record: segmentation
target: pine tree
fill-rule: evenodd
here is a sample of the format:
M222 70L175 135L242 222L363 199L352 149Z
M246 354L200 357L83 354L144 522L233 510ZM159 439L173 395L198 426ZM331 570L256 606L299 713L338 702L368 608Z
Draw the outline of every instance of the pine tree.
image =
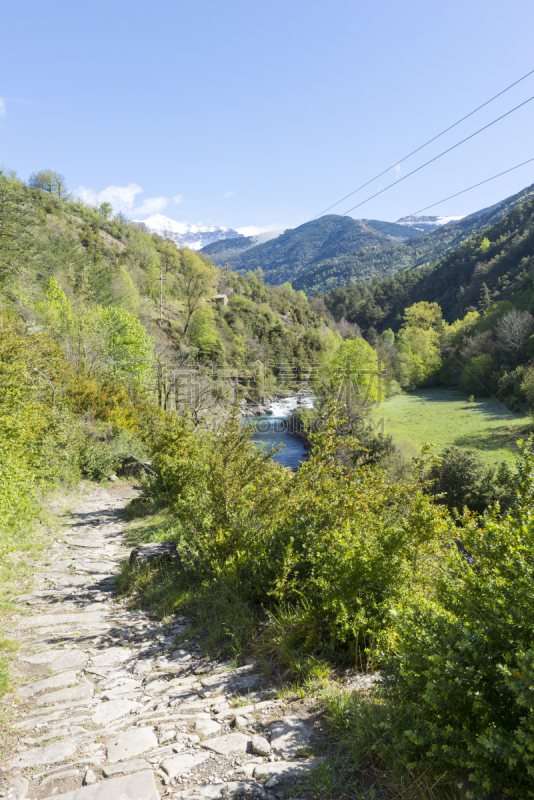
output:
M478 305L478 310L482 312L486 310L491 304L491 296L487 284L483 282L481 289L480 299Z

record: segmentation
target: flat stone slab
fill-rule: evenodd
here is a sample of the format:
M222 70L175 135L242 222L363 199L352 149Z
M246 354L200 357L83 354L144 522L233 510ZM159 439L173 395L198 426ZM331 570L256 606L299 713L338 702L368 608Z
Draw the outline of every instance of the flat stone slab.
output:
M38 706L73 701L79 701L92 698L94 694L94 684L85 682L73 687L60 690L55 692L51 692L40 697L36 701Z
M46 777L40 782L39 786L43 786L49 783L62 780L67 778L76 777L80 774L80 770L76 768L72 768L67 770L54 773Z
M124 647L110 647L103 653L96 655L92 658L92 663L94 667L114 666L124 662L133 656L133 653L131 649Z
M22 729L36 727L43 724L61 719L64 715L64 711L57 711L50 714L32 718L33 717L27 717L14 725L15 729Z
M253 672L255 666L249 665L248 665L207 677L201 679L202 686L206 687L210 687L223 679L230 680L234 678L241 677L246 674Z
M225 797L226 789L226 784L221 781L220 783L212 784L205 783L177 793L172 796L172 800L221 800Z
M309 747L313 732L312 728L297 716L288 716L270 725L271 735L271 746L273 751L287 759L295 757L299 755L299 751Z
M131 677L127 670L120 669L111 674L111 679L107 684L102 687L104 691L116 691L120 689L124 689L124 692L139 688L143 685L141 681Z
M123 684L125 685L118 686L113 689L102 692L101 697L102 700L114 700L117 698L121 698L126 695L138 695L143 692L141 682L132 680L129 685Z
M52 627L58 625L73 624L78 625L97 624L103 620L103 614L93 613L84 614L83 612L78 614L71 613L59 614L43 614L30 617L21 620L17 626L17 630L22 630L40 627Z
M230 781L226 783L226 790L223 794L223 797L228 798L266 798L267 795L263 787L253 781Z
M163 760L161 767L165 773L172 779L184 772L188 771L200 765L211 757L207 754L201 753L193 755L185 753L187 754L181 754L175 757Z
M32 683L19 688L17 693L22 697L29 698L40 693L48 690L71 686L73 684L77 683L77 675L75 671L69 670L61 674Z
M126 761L112 765L107 765L103 767L103 775L107 778L117 775L125 775L151 768L150 764L145 759L138 759L134 760Z
M224 709L216 714L216 719L221 720L227 718L235 717L237 715L242 716L242 715L254 713L255 709L255 705L249 705L236 708L230 708Z
M41 652L30 655L21 655L18 660L27 663L35 665L43 665L50 664L61 656L71 652L78 652L73 650L61 650L55 649Z
M201 745L204 749L208 749L220 755L225 755L237 752L246 752L251 741L250 737L240 733L234 733L203 742Z
M192 654L185 650L176 650L170 654L170 660L178 663L186 663L192 660Z
M64 712L73 709L81 714L90 707L98 704L99 700L93 697L80 699L69 702L56 703L46 708L37 708L27 714L28 718L35 716L47 714L52 715L52 712Z
M89 786L82 787L73 791L50 797L44 800L160 800L160 796L157 790L153 770L147 770L129 775L98 782Z
M105 547L105 543L101 541L97 541L80 539L69 539L67 543L69 547L91 548L95 549L99 549L103 551Z
M37 766L61 764L76 752L79 742L78 740L61 741L54 742L44 747L33 748L18 755L11 763L9 768L12 772L17 769L25 769Z
M126 760L158 747L158 740L151 727L140 727L126 731L108 742L106 750L108 762L113 763Z
M195 723L195 730L200 733L204 734L205 736L209 736L214 734L220 732L221 728L220 724L210 719L209 720L197 719Z
M61 654L48 665L51 672L59 672L70 669L74 669L79 670L85 665L88 659L88 655L83 650L70 650Z
M21 776L18 776L12 780L7 788L6 800L24 800L26 799L29 787L29 781L25 778Z
M134 710L141 707L140 704L134 701L123 699L118 699L102 703L98 706L91 718L94 724L99 725L106 725L121 718L130 714Z
M254 778L259 779L267 778L273 776L281 778L292 778L312 772L325 760L319 757L314 759L308 759L289 761L284 761L260 764L254 769Z
M85 586L87 583L87 577L74 575L70 576L63 576L59 577L54 581L57 586L68 587L76 587Z
M214 675L201 679L202 686L212 691L224 693L240 693L256 687L263 683L263 679L261 675L254 672L254 665L248 665L226 672Z
M260 674L252 674L228 679L222 677L224 676L218 676L217 682L214 682L209 685L210 690L218 692L231 694L236 693L242 693L255 688L262 684L264 680Z
M115 562L109 561L86 561L75 565L78 572L97 573L102 574L102 578L110 577L110 575L116 568Z

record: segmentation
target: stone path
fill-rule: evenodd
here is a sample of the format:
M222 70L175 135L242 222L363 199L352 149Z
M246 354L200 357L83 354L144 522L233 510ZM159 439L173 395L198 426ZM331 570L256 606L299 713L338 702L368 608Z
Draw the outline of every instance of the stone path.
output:
M269 698L269 686L251 661L235 669L232 663L219 663L202 658L195 638L178 646L174 637L188 633L188 620L179 616L167 624L151 620L146 614L130 611L115 595L116 576L128 552L122 540L124 506L135 493L130 487L117 487L110 491L99 489L82 501L62 539L49 546L35 590L17 600L24 611L11 635L23 643L18 654L20 670L31 679L18 690L18 746L3 765L4 779L0 796L12 800L157 800L161 797L190 800L248 797L275 800L292 795L291 782L319 766L320 758L306 757L314 743L313 728L297 716L283 716L281 701Z

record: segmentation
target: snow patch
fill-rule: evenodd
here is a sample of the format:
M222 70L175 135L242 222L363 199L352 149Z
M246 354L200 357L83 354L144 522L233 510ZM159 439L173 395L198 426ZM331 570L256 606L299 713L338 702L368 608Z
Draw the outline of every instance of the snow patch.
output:
M133 220L138 224L145 226L151 231L163 235L168 235L180 247L187 247L192 250L198 250L211 243L225 239L243 238L243 234L238 232L233 229L220 226L203 226L199 224L194 224L179 222L160 214L154 214L143 220Z

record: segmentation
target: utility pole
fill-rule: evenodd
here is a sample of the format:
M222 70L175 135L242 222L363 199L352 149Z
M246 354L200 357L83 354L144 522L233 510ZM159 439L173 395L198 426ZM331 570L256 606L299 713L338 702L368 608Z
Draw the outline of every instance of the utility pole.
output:
M160 277L157 279L155 279L155 282L158 281L160 282L160 322L163 318L163 282L167 282L167 278L163 278L163 272L161 268L160 271Z

